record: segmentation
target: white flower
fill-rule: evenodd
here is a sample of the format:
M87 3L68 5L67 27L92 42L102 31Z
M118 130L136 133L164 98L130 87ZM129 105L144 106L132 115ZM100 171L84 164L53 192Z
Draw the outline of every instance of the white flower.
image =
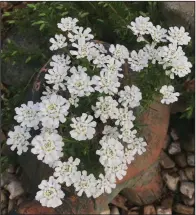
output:
M105 54L107 53L107 51L104 46L103 44L99 43L95 43L94 47L98 49L100 53Z
M70 52L71 54L76 56L77 59L83 58L88 56L90 53L91 48L95 45L91 42L86 42L84 37L78 39L78 43L72 43L72 46L76 48L78 50L71 50Z
M103 91L106 94L113 95L117 93L118 91L118 87L120 87L120 83L117 76L116 75L112 75L110 74L106 71L100 71L100 76L94 76L93 75L92 80L95 85L95 90L102 93Z
M141 155L146 151L146 148L147 144L144 140L143 138L139 137L140 138L135 138L133 142L127 145L127 147L135 152L136 154Z
M162 103L165 104L163 103L168 104L173 103L178 100L178 96L181 95L177 92L174 92L174 87L170 85L169 86L165 85L161 87L160 92L162 95L163 93L163 99L162 97L161 103Z
M162 29L160 25L155 26L157 27L153 26L149 29L149 31L153 40L158 43L161 42L166 42L167 40L166 41L167 34L167 30L163 28Z
M78 107L78 103L79 101L78 97L74 96L73 94L68 100L71 106L72 104L74 107Z
M96 154L100 156L99 160L102 165L105 166L110 166L110 167L119 165L120 164L123 162L124 148L124 146L118 141L113 138L107 139L109 138L103 139L105 140L100 141L101 147L102 145L101 149L96 151Z
M108 138L111 138L118 139L119 135L118 128L117 127L113 127L106 125L105 124L104 129L102 133Z
M42 181L40 185L38 185L38 188L41 190L37 192L35 199L40 202L42 206L50 207L54 208L60 206L62 203L61 199L63 199L65 195L61 188L60 184L55 180L53 176L51 176L50 178L49 176L49 181L43 180Z
M127 174L127 170L128 168L125 162L122 162L122 163L116 166L107 166L104 168L105 172L108 172L106 173L110 176L111 180L115 180L116 178L116 177L120 180Z
M83 37L84 37L86 41L93 39L94 37L91 33L90 35L91 29L89 28L84 29L83 27L79 27L79 28L73 30L71 34L69 31L68 36L69 40L72 42L73 42Z
M90 115L85 114L87 113L83 113L81 117L72 118L71 121L72 119L73 124L70 124L70 127L74 129L70 131L70 133L71 137L77 140L82 141L80 140L92 139L94 134L95 134L95 127L97 123L94 120L93 122L93 117Z
M63 31L65 32L66 31L72 31L78 28L78 26L76 26L76 24L78 21L78 19L69 17L65 17L67 18L62 18L61 21L62 22L57 24L58 28L59 28Z
M140 16L136 18L135 21L136 22L132 22L130 23L131 25L126 26L133 31L133 34L138 36L141 35L149 34L149 30L153 27L153 25L150 21L149 23L150 18L148 17L144 17Z
M82 173L79 181L75 182L74 185L75 189L78 193L77 194L78 196L82 196L83 192L85 193L88 198L92 196L94 194L97 181L96 180L93 174L87 175L87 172L86 171L82 171Z
M78 64L77 68L74 66L70 68L70 73L74 74L77 73L77 74L84 73L88 70L87 69L86 67L83 67L79 65Z
M14 116L14 119L19 123L21 123L21 126L25 126L31 128L38 129L38 125L40 120L38 115L39 109L39 103L32 104L34 103L32 101L28 101L27 105L23 104L22 104L20 108L18 107L15 108L16 116Z
M177 28L179 27L174 26L176 27L170 27L168 33L170 35L166 38L172 43L177 43L179 45L188 45L189 41L190 43L191 38L192 37L190 37L188 32L185 32L185 28L183 27Z
M47 90L42 92L43 96L42 95L41 100L48 99L53 95L57 94L58 91L54 89L51 89L48 85L47 87L46 85L45 90Z
M39 112L40 117L40 121L41 121L43 126L45 127L52 128L58 128L59 126L59 121L63 123L66 121L65 115L66 117L68 114L68 110L70 106L69 102L66 99L59 95L53 95L48 99L43 99L41 103L40 104L40 114Z
M62 149L64 145L63 141L61 136L55 133L49 133L45 132L47 133L41 133L41 134L34 137L31 143L33 147L31 150L31 151L33 154L37 154L37 159L42 161L50 166L53 166L54 162L58 160L59 160L59 158L63 156Z
M69 67L56 66L54 67L53 68L48 70L48 74L45 75L46 83L49 84L53 84L53 89L55 90L59 90L60 88L64 90L66 89L65 84L66 83L64 83L67 78L67 72L69 68Z
M136 157L134 157L136 153L136 150L134 149L130 149L126 148L125 151L124 157L126 161L127 164L131 164L133 160L134 162L135 158Z
M112 57L121 62L122 63L123 63L126 61L124 60L129 58L129 53L128 49L124 46L122 45L116 44L116 47L112 44L109 49L110 53L112 53Z
M67 46L67 43L65 42L66 40L66 36L65 38L62 34L58 35L56 33L55 38L56 39L52 38L49 40L52 44L50 47L50 49L51 51L63 48Z
M98 55L93 61L93 64L95 64L97 68L101 68L106 66L105 65L112 57L109 55L102 54Z
M119 71L122 71L122 63L120 61L116 60L113 58L109 58L106 63L105 65L104 63L104 67L102 71L108 72L106 73L119 77L121 77L122 79L123 75L124 74L120 74Z
M153 65L154 63L155 65L157 58L157 49L155 47L156 44L154 43L150 44L146 44L144 48L143 49L145 53L146 51L148 58L148 60L151 60Z
M54 166L55 166L55 169L54 176L59 183L63 183L65 182L67 187L71 186L74 183L80 179L80 175L78 171L77 173L77 166L79 165L80 161L80 159L76 158L74 161L73 157L70 157L67 162L65 162L57 161Z
M94 60L100 56L100 53L98 49L94 47L91 47L89 50L88 56L87 57L88 61Z
M52 61L50 62L50 66L55 67L59 66L61 67L65 67L69 66L70 62L71 64L70 58L67 54L66 59L64 54L61 55L53 55L52 57Z
M167 71L166 70L166 74L170 75L171 80L172 79L174 78L174 74L180 77L180 78L185 76L190 73L191 73L192 64L189 62L188 61L187 57L183 56L180 57L176 59L172 60L171 65L172 66L171 70Z
M52 128L42 127L41 130L41 134L47 133L52 134L53 133L57 134L58 132L56 129Z
M136 136L137 131L136 130L132 130L128 127L125 126L120 129L121 133L119 136L119 138L123 140L123 142L130 143L132 143L134 139Z
M127 107L127 106L131 108L134 108L140 105L140 100L142 99L142 95L139 88L134 85L132 85L131 88L129 86L125 86L124 89L124 91L121 90L119 93L120 98L119 99L118 101L125 107Z
M130 57L128 60L129 65L130 63L130 68L134 71L138 71L138 72L145 68L146 67L148 67L148 61L149 57L147 52L144 52L141 48L138 53L134 50L131 52Z
M67 79L67 87L71 95L74 95L78 97L88 96L92 93L90 92L94 92L94 88L92 86L93 82L90 79L90 78L85 72L81 70L82 71L73 73L73 75Z
M115 125L125 126L130 128L130 130L133 126L133 122L131 122L135 120L135 115L134 117L133 112L132 110L128 110L128 108L126 107L124 108L119 108L118 118L115 123Z
M106 193L110 194L112 191L112 189L116 188L115 180L114 182L110 177L110 175L106 174L105 177L102 173L101 175L100 173L99 178L97 181L97 185L95 193L93 196L95 198L99 197L102 194L106 192Z
M8 137L6 144L9 145L11 145L11 149L13 152L16 148L17 150L17 154L20 155L24 152L27 152L28 148L28 146L31 144L27 140L31 138L30 132L29 134L29 129L25 127L15 126L14 129L14 131L10 131L8 134L9 139Z
M110 96L105 96L107 97L100 97L98 98L98 102L96 102L96 107L92 106L92 110L94 110L95 114L95 118L101 117L100 118L103 123L106 123L107 119L112 118L110 119L115 119L117 118L118 110L117 108L118 104L119 103Z

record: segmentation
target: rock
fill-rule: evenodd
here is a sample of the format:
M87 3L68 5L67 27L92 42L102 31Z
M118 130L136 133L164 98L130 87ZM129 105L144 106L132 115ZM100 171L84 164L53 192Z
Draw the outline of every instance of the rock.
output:
M169 195L164 199L162 200L161 205L163 208L172 208L174 198L173 195Z
M193 167L186 167L188 168L184 168L186 169L184 170L186 175L189 180L194 181L195 179L195 168Z
M108 209L103 211L104 212L99 213L102 214L104 215L105 214L110 214L110 210L108 206Z
M119 209L117 207L113 206L112 205L110 212L110 214L113 214L120 215Z
M12 182L5 186L5 189L9 191L10 195L9 197L10 199L14 199L22 195L23 193L24 195L24 189L22 187L21 183L18 181L12 181Z
M165 169L169 169L175 167L175 164L169 156L163 151L162 150L160 157L160 162L161 166Z
M175 162L179 167L183 168L187 166L187 162L186 155L183 153L179 153L175 155L174 158Z
M179 170L180 181L188 181L188 179L187 175L186 175L184 170Z
M10 199L8 205L8 213L14 208L15 202L14 200Z
M182 204L178 203L179 204L175 204L173 208L174 211L180 214L186 214L191 215L189 214L194 214L194 208L189 206L186 206Z
M6 171L9 173L14 174L16 170L14 166L12 165L10 165Z
M149 215L156 215L156 211L154 206L152 205L146 205L148 206L144 206L144 213L142 214Z
M1 202L1 210L7 207L8 201L8 199L4 191L5 190L1 190L0 194L1 198L0 200Z
M128 211L128 215L139 215L139 207L134 207L132 208Z
M183 201L185 205L192 206L195 204L195 198L194 194L193 197L191 199L183 195L182 196L182 201Z
M195 20L194 9L195 7L194 2L187 2L173 1L169 1L167 2L162 2L158 5L160 5L160 10L161 10L163 15L168 23L169 24L175 26L183 26L187 29L186 30L190 31L192 38L194 38L195 24Z
M193 182L182 182L180 186L180 192L191 199L192 198L195 191L195 186Z
M177 190L178 183L180 178L179 177L176 173L170 174L169 174L166 172L164 172L163 175L163 179L165 182L167 186L170 190L175 191Z
M189 166L195 166L195 155L193 154L189 154L187 157L187 162Z
M157 209L157 215L161 215L165 214L163 215L169 214L170 215L171 214L172 215L172 209L170 208L166 208L162 206L158 206Z
M8 212L7 208L6 208L2 210L1 215L7 215L8 213Z
M24 202L25 199L22 197L20 197L17 202L17 206L18 206L23 202ZM108 209L109 211L109 208Z
M12 58L7 59L7 60L3 59L2 62L2 82L8 85L17 86L15 87L20 86L24 84L26 85L32 76L36 71L36 68L40 68L40 64L39 60L27 63L25 63L26 59L27 59L27 55L23 55L19 57L18 57L16 62L13 66ZM9 39L15 43L17 47L21 48L22 50L26 50L23 52L27 52L32 53L34 49L35 50L39 50L40 41L36 37L35 35L29 35L28 31L27 30L25 34L21 34L21 32L15 27L9 31L6 42ZM2 51L7 51L8 49L8 45L4 42L2 46Z
M3 187L13 181L17 181L17 178L12 174L5 172L1 175L1 187Z
M168 150L169 154L174 155L180 152L181 152L180 143L178 142L172 142L174 143L170 143L172 144L170 145Z
M171 130L170 134L173 140L173 141L177 141L179 138L175 129L171 129Z

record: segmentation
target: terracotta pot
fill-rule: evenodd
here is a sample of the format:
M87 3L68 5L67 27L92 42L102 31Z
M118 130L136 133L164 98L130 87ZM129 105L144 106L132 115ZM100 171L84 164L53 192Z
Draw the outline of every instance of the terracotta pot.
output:
M142 134L145 138L147 142L147 152L140 156L137 156L134 162L129 167L126 176L121 180L117 182L117 186L109 196L105 194L96 199L82 197L78 197L71 188L63 188L66 195L61 206L55 209L48 208L48 213L54 212L52 213L69 214L99 214L103 211L108 208L108 205L116 195L120 192L130 201L138 205L149 204L161 196L161 187L162 185L158 169L159 157L162 147L164 149L165 139L167 132L170 112L168 106L162 104L157 101L155 101L145 113L141 117L140 121L146 125L143 129ZM51 174L51 170L48 166L37 160L36 156L35 156L29 152L19 157L19 161L24 171L22 179L27 191L30 193L33 199L37 190L37 186L43 179L47 179ZM48 64L46 64L40 71L37 76L30 94L29 99L35 101L39 100L42 91L44 76L48 68ZM34 201L21 205L17 211L21 214L41 214L47 213L47 209L40 206L38 202Z

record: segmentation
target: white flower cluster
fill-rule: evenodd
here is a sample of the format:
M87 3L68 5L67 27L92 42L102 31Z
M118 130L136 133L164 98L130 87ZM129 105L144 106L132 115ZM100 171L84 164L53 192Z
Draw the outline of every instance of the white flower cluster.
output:
M50 39L51 44L50 49L54 50L66 48L67 55L53 55L50 64L51 68L45 76L45 80L47 85L39 103L34 104L31 100L26 104L22 104L20 108L15 109L16 113L15 120L22 125L14 127L14 131L9 131L7 143L13 150L17 149L18 154L25 152L30 148L32 153L36 155L38 159L47 164L54 169L54 175L50 177L48 181L43 180L39 186L39 190L35 198L44 206L51 207L57 207L62 204L62 199L65 195L61 189L61 184L65 183L67 187L73 185L79 197L84 194L88 197L92 197L96 198L105 192L110 194L116 186L116 179L121 180L126 174L128 166L134 160L136 155L140 155L146 151L147 144L143 138L137 136L137 131L134 127L134 108L138 107L142 98L142 94L136 85L121 87L121 79L124 77L122 73L122 66L125 61L129 63L132 70L139 71L148 66L149 59L154 63L157 61L165 68L172 67L170 74L177 74L182 77L185 71L179 62L173 63L180 58L185 63L186 59L181 47L176 45L177 42L180 45L186 44L189 40L187 33L180 29L178 35L174 32L178 30L171 28L168 36L167 31L159 26L154 27L148 18L139 17L128 27L138 36L140 41L144 40L144 34L150 34L154 42L145 46L144 49L137 52L133 50L130 54L126 47L122 45L111 45L107 51L102 44L97 44L91 40L95 37L91 34L91 29L81 27L76 25L78 21L76 18L66 17L61 19L57 26L67 35L60 34ZM60 124L70 122L70 138L76 139L73 142L91 140L96 134L96 127L98 123L104 124L102 133L102 137L99 143L99 148L95 152L99 157L100 164L104 166L105 174L100 174L97 180L93 174L88 174L86 170L80 171L77 169L81 161L77 158L69 157L67 162L62 161L63 156L64 138L58 133ZM91 107L91 110L87 113L83 113L79 116L74 115L74 107L79 108L80 102L86 97L95 95L97 99L93 106L89 103L84 105ZM168 104L177 100L178 93L174 93L172 86L163 86L160 91L163 95L162 103ZM74 64L68 55L71 55L79 61L84 57L93 66L89 68ZM30 132L31 128L36 129L40 129L40 134L36 135L30 142L31 137ZM167 39L172 43L166 46L155 49L156 44L160 42L165 42ZM185 64L187 74L189 72ZM72 48L69 51L70 43ZM60 93L64 90L64 94ZM115 125L113 128L111 124Z
M137 36L138 42L143 41L147 42L146 46L137 53L136 51L132 51L129 59L130 67L133 71L140 71L146 67L148 67L148 61L151 61L153 65L157 62L158 64L163 65L163 69L165 70L165 74L172 79L176 76L180 77L180 78L185 76L191 72L192 65L189 61L182 49L182 45L188 45L191 39L188 32L185 32L185 27L170 27L169 30L162 28L159 25L155 26L151 23L149 17L144 17L140 16L135 19L135 22L131 22L127 27L132 30L133 34ZM169 104L174 102L178 100L176 96L180 96L177 94L173 94L173 100L171 97L172 92L171 87L167 87L163 86L164 90L161 90L163 95L165 95L162 102ZM152 40L151 43L144 38L145 35L150 35ZM163 42L168 44L164 46L158 46L158 43L163 43Z

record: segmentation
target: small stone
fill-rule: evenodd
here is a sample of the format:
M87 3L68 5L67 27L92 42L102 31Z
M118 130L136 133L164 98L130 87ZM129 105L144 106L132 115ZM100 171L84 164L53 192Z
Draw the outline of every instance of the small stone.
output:
M1 210L7 207L8 201L8 199L4 191L2 190L1 190L0 194L1 200L0 198L1 206Z
M14 199L22 195L23 193L24 195L24 189L22 187L21 183L18 181L13 181L4 188L9 191L10 195L9 197L10 199Z
M7 208L6 208L2 210L1 215L7 215L8 213L8 212Z
M182 204L178 203L179 204L174 205L173 210L178 213L181 214L186 214L191 215L189 214L194 214L194 207L186 206Z
M16 169L15 168L13 165L10 165L6 171L9 173L14 174Z
M182 196L182 201L183 201L185 205L192 206L195 204L195 198L194 194L193 197L191 199L183 195Z
M120 215L119 209L117 207L113 206L112 205L110 212L110 214L113 214Z
M12 174L5 172L1 175L1 187L3 187L13 181L17 181L17 178Z
M179 170L180 181L188 181L188 179L187 175L186 175L184 170Z
M163 151L162 150L160 158L160 162L161 166L165 169L169 169L175 167L175 164L169 156Z
M22 197L20 197L17 202L17 206L18 206L23 202L24 202L25 199ZM108 209L110 212L109 208Z
M179 167L183 168L187 166L187 161L186 157L184 153L177 153L179 154L175 155L174 159L176 163Z
M180 188L180 192L191 199L192 198L195 191L195 187L193 182L182 182Z
M148 206L144 206L144 214L147 215L156 215L156 211L154 206L152 205L146 205Z
M180 152L181 152L180 143L178 142L172 142L174 143L170 143L172 144L170 145L168 150L169 154L174 155Z
M10 199L8 205L8 213L14 208L15 202L15 201Z
M180 178L179 177L176 173L170 174L172 173L168 174L167 172L164 172L163 175L163 179L165 182L167 186L170 190L175 191L177 190L178 183Z
M171 129L171 130L170 134L174 142L175 141L179 139L179 138L175 129Z
M164 214L172 215L172 209L170 208L166 208L162 206L158 206L157 209L157 215L164 215L162 214L166 215Z
M107 214L105 215L109 214L110 214L110 210L108 206L108 209L105 210L100 213L100 214L104 214L102 215Z
M125 205L127 200L124 196L118 194L112 201L111 204L112 204L117 207L125 210L129 210L128 209Z
M195 179L195 168L193 167L186 167L188 168L184 168L186 169L184 170L187 177L190 181L194 181Z
M173 203L173 199L174 199L173 195L169 195L164 199L162 200L161 205L162 207L167 208L172 208Z
M187 162L189 166L195 166L195 155L193 154L189 154L187 157Z

